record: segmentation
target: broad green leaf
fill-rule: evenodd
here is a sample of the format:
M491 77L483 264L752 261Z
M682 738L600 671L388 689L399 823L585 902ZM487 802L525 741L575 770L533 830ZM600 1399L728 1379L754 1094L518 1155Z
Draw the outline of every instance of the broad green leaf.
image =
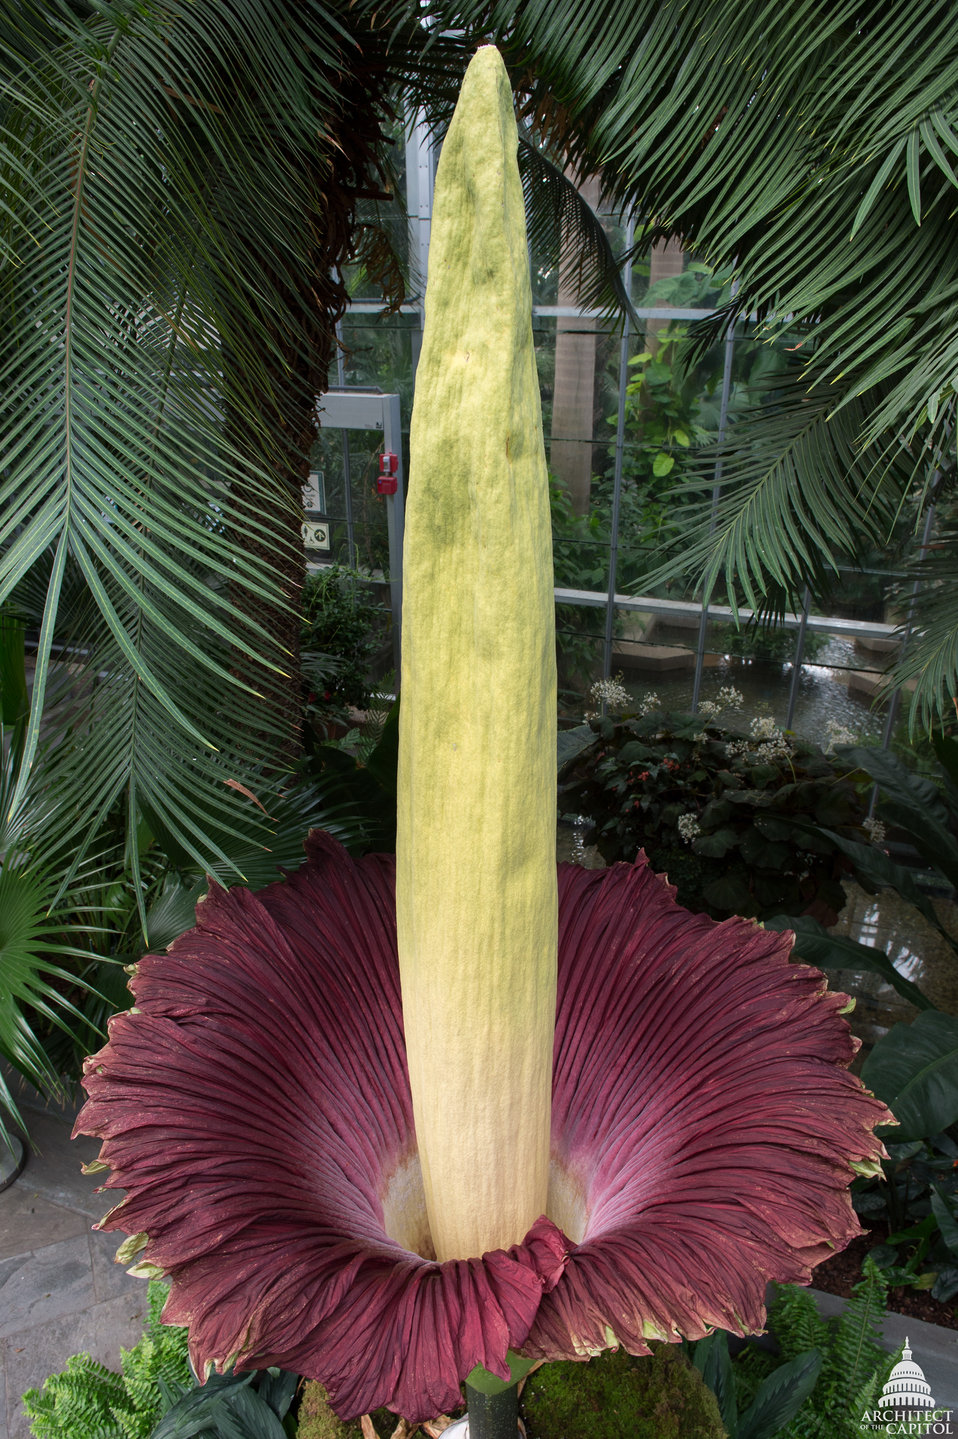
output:
M901 995L920 1010L927 1010L934 1007L915 984L900 973L888 957L880 950L831 933L809 916L790 916L779 915L763 922L765 927L780 932L791 929L795 934L795 952L808 963L819 967L844 969L878 974Z
M703 887L702 894L707 903L715 908L733 913L742 912L749 907L751 897L745 884L735 876L725 875L711 881Z
M820 1374L823 1360L821 1351L814 1349L806 1353L799 1355L777 1368L763 1380L751 1404L739 1418L738 1439L773 1439L797 1414L813 1390Z
M958 884L958 843L947 827L949 819L954 820L940 791L933 781L912 771L891 752L875 748L854 747L840 750L842 759L863 770L875 780L882 792L884 813L896 824L907 830L915 845L932 866L944 873L952 884Z
M874 1046L862 1069L862 1080L890 1108L899 1124L892 1134L896 1141L927 1137L947 1128L958 1120L958 1018L933 1010L926 1010L910 1024L898 1023Z
M691 846L694 852L712 858L721 858L738 845L741 836L737 831L725 828L716 830L714 833L697 836L693 841Z
M733 1371L728 1346L728 1335L724 1330L716 1329L706 1338L695 1343L693 1351L693 1363L705 1382L715 1395L723 1423L730 1439L740 1439L738 1425L738 1414Z
M954 1257L958 1260L958 1221L945 1193L939 1187L933 1186L931 1196L931 1205L933 1214L944 1241L951 1251Z

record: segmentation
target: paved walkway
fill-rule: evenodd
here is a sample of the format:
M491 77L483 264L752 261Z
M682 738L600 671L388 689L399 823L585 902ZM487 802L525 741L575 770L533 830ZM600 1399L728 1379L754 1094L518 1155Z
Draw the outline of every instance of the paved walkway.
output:
M19 1403L24 1390L40 1386L48 1375L63 1369L68 1356L85 1350L110 1367L119 1368L120 1347L132 1347L142 1331L147 1308L146 1281L131 1279L113 1259L122 1235L93 1233L91 1226L111 1205L111 1195L95 1193L98 1179L81 1174L80 1165L96 1156L100 1144L93 1139L69 1140L73 1115L22 1107L36 1149L18 1180L0 1194L0 1439L29 1439L31 1429Z
M113 1260L121 1234L92 1232L90 1225L110 1207L111 1195L96 1193L97 1178L82 1175L80 1165L97 1156L98 1142L89 1139L69 1140L72 1116L23 1107L36 1148L19 1180L0 1194L0 1439L30 1439L30 1427L19 1402L23 1392L63 1368L69 1355L85 1350L110 1367L119 1368L120 1347L131 1347L140 1336L146 1313L146 1282L130 1278ZM887 1348L894 1351L908 1336L915 1361L922 1367L937 1405L955 1410L951 1430L958 1436L958 1333L889 1314L883 1334ZM843 1302L822 1294L818 1300L825 1313L834 1313Z

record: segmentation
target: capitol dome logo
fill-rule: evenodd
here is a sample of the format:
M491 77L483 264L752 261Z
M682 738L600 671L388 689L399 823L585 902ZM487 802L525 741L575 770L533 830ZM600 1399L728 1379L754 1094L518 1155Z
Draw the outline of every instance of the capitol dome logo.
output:
M895 1364L883 1388L876 1410L866 1410L860 1422L861 1430L903 1436L952 1435L953 1431L950 1424L951 1411L937 1410L928 1384L921 1368L912 1358L912 1353L906 1336L901 1359Z

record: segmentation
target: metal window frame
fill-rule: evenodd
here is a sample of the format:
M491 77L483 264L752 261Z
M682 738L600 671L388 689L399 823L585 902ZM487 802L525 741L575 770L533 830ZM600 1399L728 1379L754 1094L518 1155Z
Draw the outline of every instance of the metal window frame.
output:
M389 560L388 579L392 620L393 653L397 676L399 672L402 604L402 561L405 481L403 461L400 396L396 393L385 393L378 388L332 387L317 399L317 412L321 429L377 431L383 435L383 450L394 452L398 456L397 485L395 493L385 496Z
M698 617L700 621L693 686L693 712L699 701L704 664L706 628L710 618L749 620L753 611L693 601L682 602L616 593L616 575L628 359L629 321L626 317L621 340L612 531L609 556L608 585L604 593L556 587L556 602L606 609L602 672L607 679L611 672L615 609L638 610L655 613ZM417 279L421 282L420 293L400 306L402 313L420 315L420 332L424 321L423 297L430 236L436 153L435 139L421 113L411 117L406 140L406 194L410 231L410 252ZM787 705L786 728L792 725L807 632L814 631L848 638L901 639L904 627L878 622L863 622L810 614L807 591L802 613L784 615L783 626L797 631ZM393 603L396 664L399 673L399 640L398 617L401 607L402 475L400 479L394 555L394 530L390 529L390 572L397 577ZM698 320L714 315L715 309L678 307L637 307L636 316L643 320ZM533 305L533 319L607 318L599 311L562 305ZM726 335L722 384L725 407L730 384L734 338L731 325ZM359 301L349 305L353 314L381 313L382 307L373 301ZM635 225L635 215L624 216L629 248ZM900 698L897 688L889 696L889 717L893 716ZM721 490L721 463L714 477L713 504ZM622 270L627 293L631 287L631 266L627 261ZM402 456L398 439L385 445ZM889 746L891 721L883 737L883 747ZM904 625L906 643L911 625ZM344 394L342 388L329 394Z

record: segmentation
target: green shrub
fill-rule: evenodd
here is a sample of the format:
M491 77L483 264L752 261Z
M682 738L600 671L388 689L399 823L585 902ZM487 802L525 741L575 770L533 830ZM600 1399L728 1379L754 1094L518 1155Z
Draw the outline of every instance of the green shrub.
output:
M727 728L717 720L718 705L703 703L697 715L665 713L651 695L637 714L626 718L596 717L589 722L596 738L560 768L559 813L586 817L591 822L584 841L595 844L606 861L632 861L641 847L655 870L667 873L683 906L722 919L733 913L760 918L814 911L830 921L845 903L840 877L848 866L838 844L821 829L864 840L865 810L857 788L821 750L782 733L771 720L754 720L748 733Z
M62 1373L48 1377L41 1390L31 1389L22 1397L35 1439L149 1439L158 1420L174 1401L197 1383L189 1363L186 1329L163 1325L159 1317L168 1292L163 1284L153 1281L149 1287L149 1313L145 1333L132 1349L121 1351L122 1374L112 1371L85 1354L72 1355Z
M302 592L303 617L300 638L302 670L307 687L307 717L316 725L324 719L345 717L348 706L364 709L370 700L370 665L381 646L386 624L386 613L382 605L370 598L369 581L358 572L337 565L322 568L308 576Z
M866 1261L864 1277L854 1288L852 1297L836 1320L821 1320L811 1294L794 1286L778 1286L769 1311L769 1322L779 1346L782 1360L789 1360L812 1347L819 1349L824 1359L814 1390L792 1422L781 1433L781 1439L859 1439L861 1414L872 1408L898 1356L887 1353L879 1341L887 1302L887 1286L876 1266Z
M779 625L752 622L740 627L733 623L715 624L710 628L708 648L721 653L773 664L787 663L793 659L796 647L796 631ZM828 644L830 636L813 630L807 630L803 646L803 656L805 663L814 660Z
M294 1433L292 1417L286 1418L299 1384L297 1375L279 1369L210 1375L202 1386L198 1384L189 1362L187 1329L162 1324L160 1314L168 1292L165 1283L154 1281L149 1285L149 1312L145 1333L131 1350L122 1350L120 1375L82 1353L69 1358L64 1372L48 1377L41 1390L29 1390L22 1399L35 1439L266 1439Z
M731 1361L726 1333L719 1331L689 1347L695 1364L715 1393L730 1439L858 1439L861 1434L860 1420L865 1411L874 1409L882 1387L899 1355L889 1354L879 1343L888 1289L877 1267L866 1259L864 1273L844 1311L835 1319L823 1320L809 1291L792 1285L775 1285L768 1325L777 1346L776 1351L750 1343Z

